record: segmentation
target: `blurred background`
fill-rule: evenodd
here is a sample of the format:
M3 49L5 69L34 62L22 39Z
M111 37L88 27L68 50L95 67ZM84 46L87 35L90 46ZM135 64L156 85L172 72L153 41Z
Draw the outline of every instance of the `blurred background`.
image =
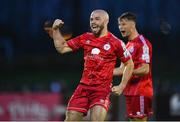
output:
M138 31L143 34L150 40L153 46L153 71L154 97L153 105L154 109L154 114L150 120L180 120L180 78L179 74L180 50L179 46L180 42L180 14L179 10L180 4L180 0L138 0L134 1L130 0L13 0L1 0L0 9L0 120L64 120L64 112L69 98L79 82L83 68L83 52L81 51L76 52L63 55L58 54L54 47L53 42L48 35L44 32L43 28L45 21L51 21L57 18L64 20L65 24L63 32L74 37L85 32L89 31L89 17L91 12L95 9L103 9L107 11L110 17L109 30L117 36L122 39L121 35L118 29L117 19L123 12L130 11L137 14L138 25ZM125 113L124 96L119 97L111 96L112 104L106 120L126 120ZM114 84L118 83L121 78L114 78ZM120 61L117 61L117 66L119 65Z

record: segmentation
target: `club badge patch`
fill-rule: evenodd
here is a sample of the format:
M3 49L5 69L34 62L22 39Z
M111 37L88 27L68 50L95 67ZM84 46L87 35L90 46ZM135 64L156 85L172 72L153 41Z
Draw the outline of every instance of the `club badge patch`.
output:
M103 46L104 50L109 50L111 48L110 44L106 44Z
M132 46L128 48L129 52L132 53L134 52L134 47Z

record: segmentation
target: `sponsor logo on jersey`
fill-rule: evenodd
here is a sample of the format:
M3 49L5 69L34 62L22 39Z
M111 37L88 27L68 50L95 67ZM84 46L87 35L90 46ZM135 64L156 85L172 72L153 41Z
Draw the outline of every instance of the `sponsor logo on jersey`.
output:
M91 50L91 54L96 55L94 54L98 55L100 53L100 49L96 48L94 48Z

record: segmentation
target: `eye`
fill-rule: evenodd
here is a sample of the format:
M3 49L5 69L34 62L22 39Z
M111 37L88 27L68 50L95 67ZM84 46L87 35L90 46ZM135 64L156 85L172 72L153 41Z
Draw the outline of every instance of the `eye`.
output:
M123 23L120 23L120 26L125 26L127 24Z
M123 26L122 23L120 23L118 24L119 28Z
M93 18L90 18L90 21L93 21Z
M97 17L94 19L99 20L100 20L100 17Z

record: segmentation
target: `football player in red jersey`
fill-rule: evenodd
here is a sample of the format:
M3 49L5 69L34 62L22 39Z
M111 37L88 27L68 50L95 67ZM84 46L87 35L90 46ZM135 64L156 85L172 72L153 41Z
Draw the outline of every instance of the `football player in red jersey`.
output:
M137 32L136 25L136 16L135 14L130 12L126 12L121 15L118 19L119 28L122 35L124 37L128 39L128 43L127 43L126 47L129 51L131 53L134 64L134 69L133 74L123 92L124 96L125 94L126 102L127 116L132 120L147 121L148 116L152 114L152 98L153 94L152 75L151 71L152 63L152 46L150 42L142 35L141 35ZM118 76L121 74L122 76L125 66L124 68L124 63L121 63L120 67L114 69L114 70L113 74Z
M129 52L126 48L123 42L117 38L111 33L108 30L107 26L109 21L109 17L107 12L103 10L95 10L91 13L90 20L90 26L92 32L88 32L69 40L66 42L59 31L59 26L63 25L64 23L61 19L56 19L53 24L52 29L53 32L51 34L53 38L55 47L58 52L62 54L65 53L77 50L80 48L84 48L84 68L82 76L80 83L73 94L68 103L66 115L66 121L78 121L83 120L83 116L86 115L88 110L90 110L90 119L93 121L104 121L110 104L109 97L111 91L116 94L120 95L124 89L128 81L132 74L134 66L131 56ZM116 58L119 57L123 63L125 68L122 79L121 83L117 86L112 87L113 68L115 68Z

